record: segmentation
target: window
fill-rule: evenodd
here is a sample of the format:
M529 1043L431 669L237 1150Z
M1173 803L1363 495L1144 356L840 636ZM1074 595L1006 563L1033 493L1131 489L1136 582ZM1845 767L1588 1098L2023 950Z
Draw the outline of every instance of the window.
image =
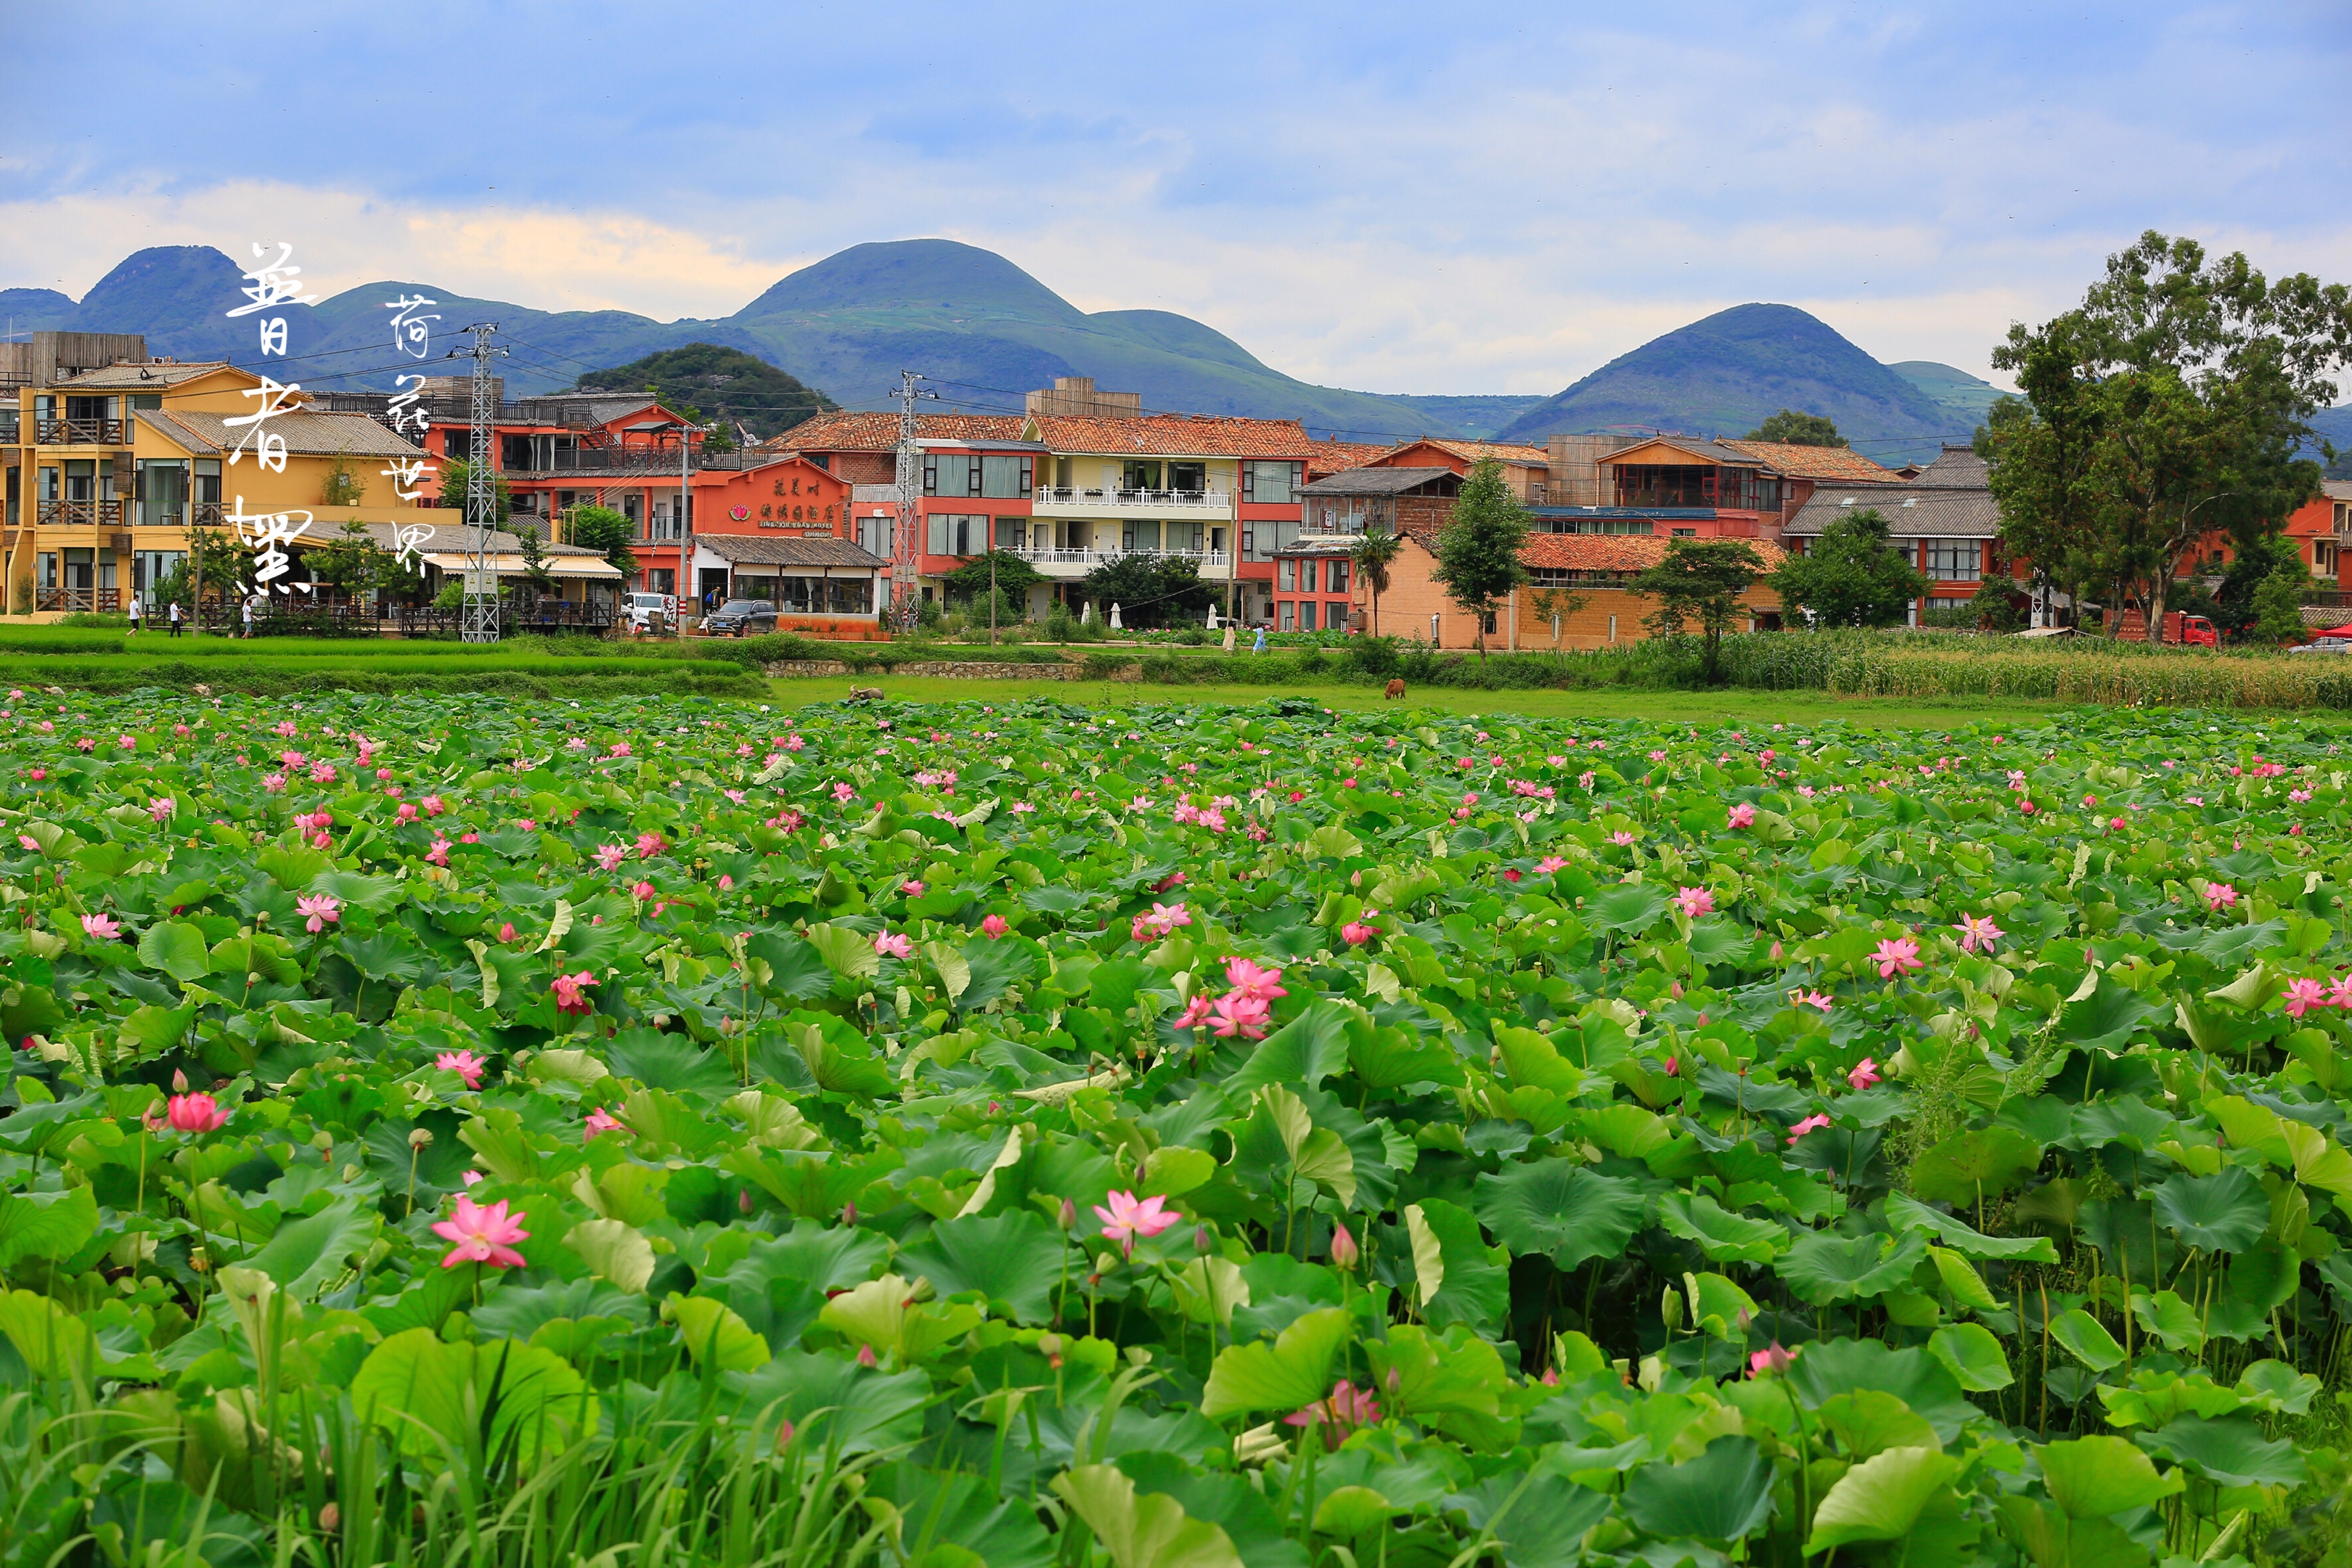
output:
M138 504L138 522L142 525L175 525L184 521L187 470L184 462L177 459L140 459L137 463L134 495Z
M1672 529L1672 537L1687 538L1696 537L1697 531L1694 528L1677 528Z
M1160 547L1161 523L1146 520L1126 521L1121 528L1121 542L1123 549L1129 552L1157 552Z
M1277 566L1277 586L1280 592L1287 593L1296 591L1297 563L1288 557L1279 560Z
M1155 490L1160 488L1161 465L1159 461L1138 460L1126 460L1122 466L1121 489L1130 490Z
M1170 521L1162 524L1163 548L1169 553L1195 553L1201 549L1203 525L1197 522Z
M1034 458L1028 457L1013 456L987 456L979 459L981 484L977 494L989 499L1026 499L1031 493Z
M1303 631L1313 631L1318 629L1318 603L1311 600L1298 602L1299 629Z
M1000 551L1017 552L1023 548L1028 524L1027 520L1016 516L995 519L993 529L994 548Z
M1296 601L1283 600L1278 603L1278 630L1286 632L1295 630ZM45 574L55 559L53 555L44 555L42 559L45 564Z
M676 587L676 570L667 568L657 568L647 571L648 591L666 595L674 595Z
M1169 487L1171 490L1196 492L1204 491L1206 487L1207 465L1203 462L1171 462L1168 465Z
M934 513L928 517L928 552L932 554L963 556L980 553L984 551L991 520L983 515Z
M1349 562L1344 559L1333 559L1328 563L1327 582L1327 590L1333 594L1346 594L1349 590Z
M1930 578L1940 581L1976 581L1981 578L1981 551L1979 542L1973 540L1931 540L1925 542L1925 572Z
M1286 505L1295 502L1299 464L1284 461L1249 461L1241 465L1244 502L1264 505Z
M1351 606L1345 601L1332 601L1328 605L1325 624L1327 628L1335 630L1345 629Z
M219 506L222 500L222 464L220 459L197 458L194 462L194 490L193 500L199 505Z
M1312 559L1299 562L1299 588L1302 593L1311 594L1318 592L1318 562Z

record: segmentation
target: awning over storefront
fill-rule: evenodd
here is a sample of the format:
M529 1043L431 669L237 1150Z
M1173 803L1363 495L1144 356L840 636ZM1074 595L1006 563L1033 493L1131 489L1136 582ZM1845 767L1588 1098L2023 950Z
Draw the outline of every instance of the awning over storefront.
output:
M549 575L558 577L620 579L624 574L603 557L577 555L549 556L542 560L542 567ZM424 555L425 560L446 574L461 574L471 568L474 558L462 552L436 552ZM528 569L520 554L498 554L485 558L488 567L501 576L527 574Z

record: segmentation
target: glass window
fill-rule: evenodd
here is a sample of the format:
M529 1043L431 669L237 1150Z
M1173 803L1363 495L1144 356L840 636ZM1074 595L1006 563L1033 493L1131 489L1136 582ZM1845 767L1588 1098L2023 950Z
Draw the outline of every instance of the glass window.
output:
M829 610L834 614L855 615L867 615L873 613L871 578L835 578L826 583Z
M1001 551L1018 551L1023 548L1028 521L1020 517L998 518L994 523L994 547Z
M984 551L990 520L982 515L933 513L928 517L929 553L961 556L979 553Z
M1349 592L1349 562L1344 559L1333 559L1328 563L1328 591L1334 594L1343 594Z
M1300 582L1299 588L1302 593L1311 594L1318 592L1318 561L1307 558L1299 563Z
M1131 490L1153 490L1160 488L1161 465L1159 461L1138 460L1126 460L1122 467L1121 488Z
M184 505L186 499L186 468L183 461L142 459L137 465L135 498L139 505L139 522L147 525L177 524L184 520Z
M1288 557L1278 561L1277 571L1277 588L1283 592L1293 592L1296 588L1296 562Z
M1154 521L1129 521L1122 525L1122 549L1130 552L1156 552L1160 547L1160 523Z
M1287 632L1296 629L1295 622L1296 609L1295 601L1284 600L1278 603L1278 630ZM53 562L54 556L43 556L44 563Z
M1316 601L1307 600L1298 603L1299 629L1303 631L1313 631L1318 629L1318 605Z
M1979 542L1972 540L1933 540L1926 542L1927 575L1943 581L1976 581L1981 578L1981 553Z
M1297 475L1299 465L1285 461L1251 461L1242 465L1244 500L1253 504L1289 504L1296 500Z
M1206 489L1207 465L1203 462L1177 461L1169 463L1169 488L1173 490L1199 492Z
M1329 629L1344 629L1351 607L1346 601L1331 601L1327 607L1326 626Z
M1030 495L1033 459L1027 457L1014 456L987 456L980 459L982 480L979 494L989 499L1021 499Z

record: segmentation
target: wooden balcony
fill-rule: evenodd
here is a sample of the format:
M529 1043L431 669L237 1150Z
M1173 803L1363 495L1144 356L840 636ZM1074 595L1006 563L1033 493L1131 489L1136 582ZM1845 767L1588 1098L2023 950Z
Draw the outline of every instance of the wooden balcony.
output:
M119 500L41 500L37 503L37 524L42 527L70 527L119 528L122 523L124 503Z
M49 417L36 419L37 444L43 446L122 446L126 440L126 422L119 419L82 419Z
M104 613L120 611L122 607L121 591L110 589L43 587L37 591L35 608L39 611L95 612Z

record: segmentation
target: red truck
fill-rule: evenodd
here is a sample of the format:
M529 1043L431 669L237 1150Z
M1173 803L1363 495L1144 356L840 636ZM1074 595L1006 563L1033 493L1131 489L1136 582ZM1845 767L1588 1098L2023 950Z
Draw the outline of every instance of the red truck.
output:
M2218 637L2215 627L2207 617L2174 611L2166 614L2163 619L2162 642L2167 645L2218 647Z

